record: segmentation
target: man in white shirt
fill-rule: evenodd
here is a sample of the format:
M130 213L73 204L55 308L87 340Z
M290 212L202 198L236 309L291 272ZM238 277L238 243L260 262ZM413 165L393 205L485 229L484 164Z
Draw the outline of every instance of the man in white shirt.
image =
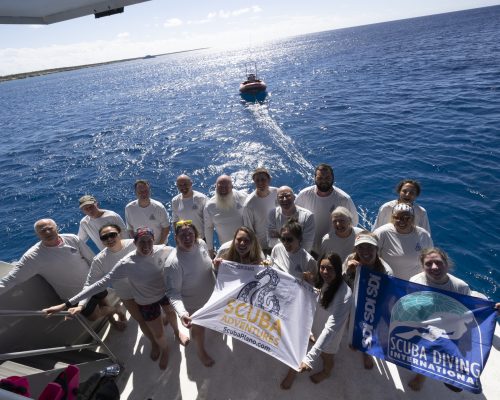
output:
M252 179L257 189L248 196L243 207L243 217L244 225L248 227L254 231L258 239L262 249L266 254L270 254L270 248L267 241L267 231L270 211L275 209L276 205L277 188L270 187L271 177L267 169L263 168L257 168L252 175Z
M331 225L331 213L337 206L342 206L348 209L351 213L353 217L352 222L352 226L357 226L358 222L358 214L355 206L350 196L339 188L333 186L334 180L334 175L332 167L327 164L319 164L315 170L315 185L305 188L297 194L296 204L309 210L314 214L316 226L315 237L315 242L312 250L317 254L320 250L321 241L324 235L329 232Z
M205 195L192 189L192 181L189 176L182 174L177 177L176 183L179 193L172 200L172 219L173 225L175 228L175 223L181 220L191 220L193 224L197 229L201 237L204 235L204 231L203 210L208 199Z
M66 300L72 297L82 289L85 283L94 254L87 245L74 234L59 234L57 224L51 219L41 219L36 222L34 226L35 231L40 241L30 248L15 265L8 275L0 279L0 295L37 274L41 276L50 284L61 299ZM89 299L81 313L91 321L104 316L111 320L116 312L121 320L126 317L119 309L108 305L105 299L108 292L104 291Z
M134 185L135 192L137 199L127 204L125 208L125 217L130 238L134 238L134 232L140 227L148 227L152 229L154 233L154 244L165 244L168 238L170 222L168 214L162 203L151 198L151 188L149 182L141 179L136 181Z
M279 243L279 233L282 227L292 218L296 219L302 228L302 246L307 252L311 251L314 242L315 228L315 217L310 211L295 204L295 196L292 189L287 186L281 186L277 191L277 199L279 206L269 212L268 227L268 244L272 248Z
M213 237L215 228L220 244L221 244L233 239L236 230L243 225L243 205L246 199L246 194L233 189L231 177L227 175L222 175L217 178L215 187L216 191L214 196L207 202L204 211L204 220L205 238L210 256L215 258L214 242Z
M109 210L101 209L98 207L98 203L95 197L90 195L84 195L79 200L79 209L86 215L81 219L78 234L78 236L85 244L89 238L92 240L99 250L103 250L104 246L99 237L99 231L102 226L110 224L118 225L122 230L122 238L126 238L125 230L125 224L121 217L116 212Z

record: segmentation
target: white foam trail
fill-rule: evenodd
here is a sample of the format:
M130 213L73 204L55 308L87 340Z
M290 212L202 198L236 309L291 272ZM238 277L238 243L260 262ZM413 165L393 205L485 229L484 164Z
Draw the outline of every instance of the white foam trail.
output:
M311 177L312 172L314 168L310 162L305 159L295 145L292 139L288 136L284 132L269 114L267 107L258 103L253 104L249 104L248 107L257 119L257 122L266 128L273 143L283 150L284 153L290 161L291 166L293 163L298 164L296 170L302 177L307 182Z

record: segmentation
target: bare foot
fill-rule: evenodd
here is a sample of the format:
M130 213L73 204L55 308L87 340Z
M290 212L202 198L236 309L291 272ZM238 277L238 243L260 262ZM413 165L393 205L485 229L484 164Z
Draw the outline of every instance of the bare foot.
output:
M330 376L330 374L325 372L326 371L321 371L317 373L310 376L310 380L314 383L317 384L319 383Z
M175 332L175 338L179 341L181 345L185 347L186 346L189 344L190 340L189 336L186 335L180 331L179 330L176 334Z
M127 326L127 321L119 320L115 320L112 316L108 319L110 323L116 330L120 331L120 332L125 330Z
M292 373L295 371L290 371L280 384L280 388L283 390L289 390L291 387L295 379L295 373Z
M160 356L160 349L157 345L153 345L151 350L150 353L150 358L154 361L158 360L158 359Z
M408 382L408 386L413 390L416 391L420 391L425 381L425 376L420 374L416 374L415 377Z
M372 359L368 354L364 353L363 354L363 360L364 368L369 370L374 368L374 363Z
M161 354L159 361L159 368L163 370L164 370L167 368L168 362L168 351L166 350L164 351L162 351Z

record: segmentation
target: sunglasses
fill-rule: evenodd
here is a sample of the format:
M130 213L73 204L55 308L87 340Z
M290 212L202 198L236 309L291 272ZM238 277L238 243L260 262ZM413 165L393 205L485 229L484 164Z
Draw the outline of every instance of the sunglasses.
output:
M290 236L281 236L280 239L281 242L286 243L292 243L294 241L294 237Z
M118 236L118 232L111 232L100 236L100 240L103 241L105 241L111 238L116 238Z
M192 225L192 220L179 220L175 225L175 227L176 229L181 227L186 226Z

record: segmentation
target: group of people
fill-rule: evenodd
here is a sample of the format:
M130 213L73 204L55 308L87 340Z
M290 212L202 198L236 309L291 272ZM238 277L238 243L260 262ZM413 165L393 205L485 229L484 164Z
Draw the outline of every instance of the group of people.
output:
M117 213L100 208L94 195L80 197L79 208L85 215L81 220L78 235L60 233L53 219L41 219L34 224L35 232L40 241L26 252L8 275L0 279L0 294L36 274L45 278L64 302L44 310L48 315L66 309L72 314L81 313L90 320L105 317L120 330L126 325L125 311L121 304L113 305L107 300L107 289L112 288L151 344L150 356L164 370L168 364L168 352L165 325L170 324L179 343L185 346L191 340L177 327L178 318L185 327L190 328L200 362L209 367L215 363L205 348L204 328L191 323L191 315L205 304L213 291L217 270L223 260L277 268L316 287L320 295L310 339L311 347L300 367L301 371L311 370L318 360L322 359L322 369L310 377L315 384L330 376L334 361L349 316L356 266L362 265L399 278L470 295L467 283L447 273L452 263L443 251L433 247L426 210L415 202L421 188L416 180L402 180L397 187L398 198L381 206L372 232L358 227L358 213L350 196L334 185L334 174L331 165L321 164L315 168L314 185L301 190L296 196L289 186L272 187L269 170L257 167L251 176L256 188L250 195L234 189L230 175L217 177L214 196L210 198L193 189L190 177L183 174L175 180L179 193L171 200L172 221L162 203L151 198L151 186L147 180L136 180L134 187L137 199L125 206L125 223ZM282 389L290 389L297 372L291 369L281 383ZM425 380L419 374L409 384L412 389L419 390ZM373 358L363 353L363 366L368 369L373 368ZM175 237L175 248L166 245L171 226ZM90 238L100 251L95 257L86 243Z

